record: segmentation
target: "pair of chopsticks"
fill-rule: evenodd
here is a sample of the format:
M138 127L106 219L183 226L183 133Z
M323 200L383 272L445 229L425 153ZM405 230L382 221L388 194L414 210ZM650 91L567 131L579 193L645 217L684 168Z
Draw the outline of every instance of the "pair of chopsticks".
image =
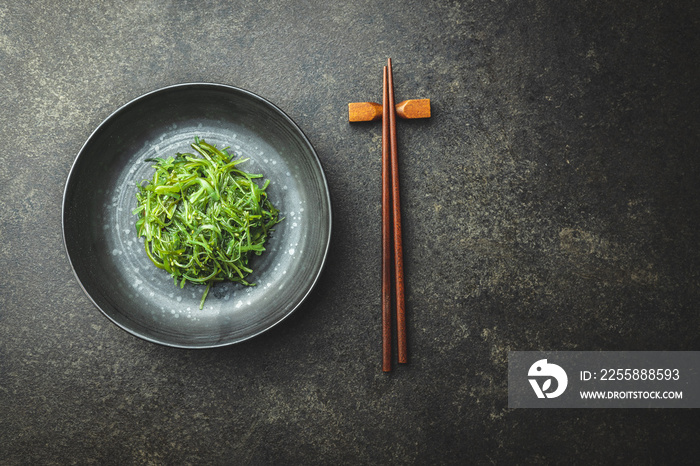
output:
M396 303L396 328L399 363L407 363L407 352L402 241L400 203L396 125L396 114L393 79L392 63L390 57L383 71L382 144L382 316L382 370L386 372L391 371L392 324L391 301L392 251L395 283Z
M396 116L405 119L415 119L430 118L431 114L430 99L409 99L395 105L392 63L390 57L383 73L383 105L373 102L356 102L348 104L348 122L365 122L374 121L381 118L382 122L382 295L382 369L386 372L391 371L392 323L391 303L392 277L392 255L394 260L393 267L395 278L396 302L396 327L398 347L398 363L408 363L407 352L402 244L396 128Z

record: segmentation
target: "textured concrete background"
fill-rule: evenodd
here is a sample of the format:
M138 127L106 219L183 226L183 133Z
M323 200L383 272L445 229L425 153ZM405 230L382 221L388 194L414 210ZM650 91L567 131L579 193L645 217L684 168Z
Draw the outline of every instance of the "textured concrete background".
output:
M700 263L698 221L700 214L698 3L691 1L413 1L297 2L133 1L68 2L8 0L0 3L0 139L3 145L0 167L0 464L165 464L429 464L555 462L655 464L698 452L698 414L691 410L508 410L506 377L508 350L700 350ZM302 127L319 153L329 181L334 206L334 235L327 268L315 293L288 321L254 340L224 350L177 351L141 341L112 325L85 297L71 271L61 239L61 199L68 172L81 145L103 119L130 99L165 85L193 81L218 82L245 88L275 102ZM347 123L347 102L381 99L381 71L387 57L393 57L397 98L431 98L434 116L428 121L400 122L399 141L411 362L389 375L380 371L380 125Z

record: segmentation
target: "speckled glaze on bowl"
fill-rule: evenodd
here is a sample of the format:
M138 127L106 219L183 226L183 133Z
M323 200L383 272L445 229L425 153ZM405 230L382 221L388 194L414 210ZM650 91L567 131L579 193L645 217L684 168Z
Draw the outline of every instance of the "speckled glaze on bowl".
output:
M182 348L211 348L240 342L270 329L297 309L314 287L322 271L330 242L332 217L329 190L320 162L311 144L297 125L275 105L248 91L220 84L192 83L171 86L148 93L119 108L97 128L82 147L69 174L63 198L63 236L67 254L79 283L94 304L113 322L130 333L151 342ZM223 281L213 286L201 311L198 304L205 287L188 284L181 290L168 273L155 267L145 254L143 238L137 238L132 211L136 206L136 183L152 177L152 165L146 158L174 156L175 152L192 152L189 146L195 135L244 157L251 158L240 167L270 180L269 197L285 219L277 225L268 242L266 253L252 259L253 274L248 278L258 285L252 288Z

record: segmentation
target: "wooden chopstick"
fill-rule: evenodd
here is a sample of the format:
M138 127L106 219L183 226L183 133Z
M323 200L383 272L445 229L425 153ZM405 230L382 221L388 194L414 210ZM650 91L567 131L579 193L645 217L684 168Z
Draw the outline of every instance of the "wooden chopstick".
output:
M390 167L390 135L389 107L388 76L386 65L383 70L383 106L382 129L382 295L381 299L382 303L382 370L386 372L391 371L391 345L392 341L391 324L391 227L390 184L391 180Z
M389 127L391 169L391 189L393 220L394 267L395 279L398 358L398 363L407 363L407 348L405 314L404 281L402 245L402 235L400 205L400 201L396 123L396 115L392 63L389 57L385 75L387 75Z

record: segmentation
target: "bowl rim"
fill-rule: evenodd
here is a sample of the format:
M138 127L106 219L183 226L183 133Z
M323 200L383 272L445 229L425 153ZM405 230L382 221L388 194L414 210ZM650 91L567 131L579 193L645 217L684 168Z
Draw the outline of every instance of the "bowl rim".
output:
M65 252L73 274L84 293L96 308L113 323L126 332L143 340L164 346L185 349L209 349L229 346L249 340L275 327L295 312L306 300L315 288L325 268L331 243L333 222L332 205L329 187L323 166L314 147L304 132L296 122L279 107L265 98L248 90L227 84L208 82L183 82L162 87L145 93L133 98L119 107L102 120L98 126L92 131L79 150L72 163L65 182L61 208L61 219L62 239ZM218 341L210 344L194 345L170 342L149 336L120 323L101 307L86 288L76 270L68 245L66 234L67 199L77 166L91 143L107 125L120 115L139 102L149 98L156 94L180 90L197 88L204 89L221 90L242 94L269 107L276 113L283 118L298 135L309 150L314 161L318 166L328 210L328 231L320 264L310 285L297 302L288 312L270 324L249 335L230 341Z

